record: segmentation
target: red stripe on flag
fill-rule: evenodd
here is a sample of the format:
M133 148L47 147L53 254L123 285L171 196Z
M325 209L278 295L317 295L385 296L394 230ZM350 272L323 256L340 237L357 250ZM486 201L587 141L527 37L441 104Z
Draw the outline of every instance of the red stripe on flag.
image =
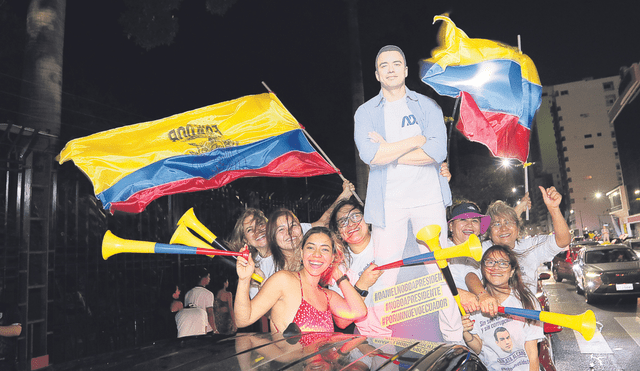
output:
M171 194L193 192L217 188L221 187L239 178L260 176L277 177L281 176L294 177L306 177L337 173L318 153L289 152L277 158L266 166L260 169L228 171L217 175L209 180L201 178L192 178L169 183L143 190L134 194L125 201L111 203L110 212L119 211L130 213L138 213L143 211L149 203L162 196Z
M480 110L471 95L465 92L461 92L460 119L456 127L470 140L486 145L494 156L508 158L515 158L524 163L527 159L529 150L529 146L530 130L518 123L518 117L504 113L494 112L488 112Z

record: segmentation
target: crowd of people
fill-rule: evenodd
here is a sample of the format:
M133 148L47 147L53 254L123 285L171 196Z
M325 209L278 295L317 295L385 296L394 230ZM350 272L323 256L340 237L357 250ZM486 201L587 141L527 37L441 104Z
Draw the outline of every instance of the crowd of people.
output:
M485 215L473 201L461 200L453 204L448 182L451 176L446 166L446 133L441 110L435 102L405 87L408 71L404 54L400 48L390 45L382 48L376 57L376 78L381 84L381 93L364 104L356 111L354 136L360 157L370 168L366 206L353 199L354 186L345 180L342 193L317 222L301 223L291 210L279 209L267 216L258 209L247 209L238 219L227 244L236 251L250 251L249 259L238 257L236 267L238 279L235 297L224 287L214 295L206 289L210 276L201 272L197 286L185 295L185 304L172 304L179 330L182 316L198 317L198 328L184 330L183 334L230 333L259 322L263 331L283 332L292 328L302 331L333 332L334 325L343 328L354 322L357 333L372 336L394 336L397 321L389 315L389 306L381 304L389 288L426 276L434 277L428 293L437 293L445 305L440 309L425 312L419 331L438 334L436 339L466 345L477 353L490 369L538 370L538 343L544 338L540 322L498 314L498 306L540 309L535 296L537 267L570 244L570 231L560 209L561 195L552 187L539 189L552 221L554 234L523 238L522 212L531 205L527 194L516 209L501 201L492 202ZM416 244L414 252L422 253L435 248L448 248L464 244L472 234L482 238L483 255L480 263L466 257L453 258L448 262L460 299L460 304L467 314L463 316L453 300L452 292L435 264L423 264L429 268L412 277L401 277L403 268L376 270L378 266L402 260L410 249L418 231L428 225L440 225L439 247ZM251 279L254 273L265 279L261 284ZM193 314L180 314L192 308Z

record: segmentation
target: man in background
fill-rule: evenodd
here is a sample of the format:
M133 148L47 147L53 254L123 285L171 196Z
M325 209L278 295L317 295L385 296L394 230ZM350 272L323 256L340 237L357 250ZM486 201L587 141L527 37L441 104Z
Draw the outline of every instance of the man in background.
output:
M208 333L213 331L214 335L219 333L216 327L213 308L214 304L214 295L212 292L205 288L211 282L210 274L206 268L200 267L197 272L198 282L196 286L185 294L185 308L194 307L204 309L207 313L208 323L206 331Z

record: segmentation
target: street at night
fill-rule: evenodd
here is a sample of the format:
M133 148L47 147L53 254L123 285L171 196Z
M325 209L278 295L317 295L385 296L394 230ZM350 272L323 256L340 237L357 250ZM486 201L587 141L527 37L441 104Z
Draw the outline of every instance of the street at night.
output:
M627 298L621 299L603 299L594 305L587 304L583 296L576 292L575 285L572 280L564 280L559 283L550 278L542 283L547 294L551 311L564 314L579 315L590 309L596 314L598 330L592 340L586 342L581 334L574 330L565 328L560 332L552 335L553 350L555 355L555 363L557 370L577 371L590 370L636 370L640 361L640 314L635 300ZM541 272L547 271L541 268Z

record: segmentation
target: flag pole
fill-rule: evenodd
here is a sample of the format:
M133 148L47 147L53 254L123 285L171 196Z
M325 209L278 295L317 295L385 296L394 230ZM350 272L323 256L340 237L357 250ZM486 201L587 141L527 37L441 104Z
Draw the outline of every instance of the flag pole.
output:
M528 186L528 168L527 170L528 165L525 160L525 163L523 163L524 177L524 190L525 194L529 191ZM520 53L522 53L521 42L521 35L517 35L518 49ZM525 220L529 220L529 208L527 205L526 210ZM531 200L531 195L530 198Z
M326 161L335 169L337 173L343 181L347 180L341 173L340 171L333 163L322 149L306 130L305 128L301 126L301 130L305 135L315 146ZM360 198L355 191L351 191L353 195L361 205L364 205L363 201ZM273 92L267 85L263 80L262 82L263 86L267 89L268 92L273 93Z
M450 150L450 144L454 126L456 125L459 120L459 114L458 116L458 120L455 120L455 116L459 103L461 99L461 92L460 94L456 99L454 103L449 130L448 136L447 139L447 156L445 161L449 164Z

